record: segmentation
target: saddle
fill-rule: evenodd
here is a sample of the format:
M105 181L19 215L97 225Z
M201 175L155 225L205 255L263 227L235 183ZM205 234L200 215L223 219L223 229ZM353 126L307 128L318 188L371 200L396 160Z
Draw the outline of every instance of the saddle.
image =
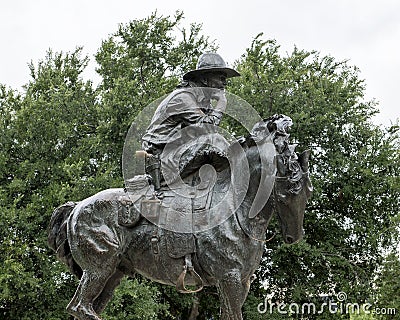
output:
M120 201L121 205L118 214L118 223L126 227L132 227L136 225L142 216L148 221L158 227L155 228L151 238L151 245L153 254L158 255L160 251L164 247L170 257L177 259L184 258L184 263L183 270L177 281L176 286L179 292L187 293L200 291L203 286L203 282L201 278L194 269L191 259L192 255L196 253L195 233L205 229L209 226L210 220L210 210L212 194L207 188L202 189L192 188L187 189L187 185L180 187L164 187L160 190L163 197L156 196L153 186L149 184L149 177L146 175L139 175L130 180L126 181L126 186L127 196L121 197ZM196 287L193 291L185 286L185 280L187 273L196 281Z

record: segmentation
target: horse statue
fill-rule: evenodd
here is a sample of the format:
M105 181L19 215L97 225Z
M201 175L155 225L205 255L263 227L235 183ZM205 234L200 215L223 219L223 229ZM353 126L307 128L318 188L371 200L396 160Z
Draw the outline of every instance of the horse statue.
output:
M313 191L308 172L309 150L297 155L294 151L295 146L289 144L287 130L291 124L291 119L282 115L271 117L256 124L248 137L240 139L236 143L243 151L243 155L235 155L242 158L237 165L244 163L237 176L241 179L244 171L249 173L248 181L242 184L232 181L232 169L228 166L217 172L212 184L201 197L194 196L188 200L183 196L166 188L163 192L164 198L160 199L152 195L152 186L147 184L132 190L128 188L107 189L77 203L69 202L55 209L50 222L48 242L59 258L80 281L74 296L67 307L67 312L80 320L101 320L99 315L111 298L115 289L125 275L133 276L137 273L159 283L176 286L180 292L197 292L204 286L217 286L221 303L221 320L242 320L241 309L249 291L251 279L261 260L266 239L266 233L269 222L275 212L278 218L284 242L291 245L303 238L303 220L306 203ZM217 204L226 201L222 207Z

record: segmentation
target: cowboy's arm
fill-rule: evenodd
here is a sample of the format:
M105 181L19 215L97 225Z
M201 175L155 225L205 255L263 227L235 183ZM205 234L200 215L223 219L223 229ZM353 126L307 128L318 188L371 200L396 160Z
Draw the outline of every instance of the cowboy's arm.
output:
M212 124L215 125L219 125L223 115L226 105L226 101L224 106L223 99L219 98L217 101L217 106L211 110L210 108L208 113L203 112L198 102L193 94L185 92L178 95L171 100L169 104L169 111L174 117L178 119L185 125L192 125L202 123Z

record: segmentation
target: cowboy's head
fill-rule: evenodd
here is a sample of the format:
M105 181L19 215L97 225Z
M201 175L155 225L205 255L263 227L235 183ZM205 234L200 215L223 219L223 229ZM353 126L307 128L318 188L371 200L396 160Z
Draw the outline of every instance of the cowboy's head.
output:
M215 53L205 53L200 56L198 60L196 69L188 72L183 76L183 80L190 81L199 82L203 85L207 87L220 89L224 89L226 85L226 79L228 78L240 76L240 74L235 70L231 68L227 67L225 62L219 54Z

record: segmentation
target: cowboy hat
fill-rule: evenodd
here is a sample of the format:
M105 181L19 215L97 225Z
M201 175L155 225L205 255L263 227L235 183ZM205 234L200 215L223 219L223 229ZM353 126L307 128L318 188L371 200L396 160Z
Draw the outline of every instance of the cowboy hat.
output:
M240 74L235 70L227 67L225 62L219 54L215 53L204 53L199 57L196 68L195 70L190 71L183 75L183 80L190 80L199 75L204 73L211 72L221 72L225 73L226 77L228 78L240 76Z

